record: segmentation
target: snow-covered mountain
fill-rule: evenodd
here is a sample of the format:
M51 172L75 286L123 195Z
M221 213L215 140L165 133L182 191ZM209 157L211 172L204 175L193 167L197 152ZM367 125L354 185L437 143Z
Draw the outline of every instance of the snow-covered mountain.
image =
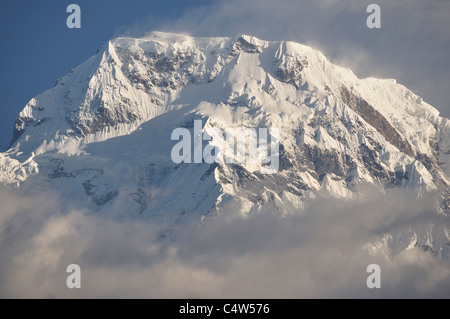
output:
M184 35L153 32L139 38L117 38L100 48L97 54L58 80L55 86L32 99L17 118L10 150L0 155L0 183L18 187L25 182L68 194L67 201L78 202L98 214L115 214L114 218L156 218L175 223L185 220L200 219L231 209L245 216L269 207L281 214L305 213L305 201L324 191L334 197L353 199L361 196L360 185L373 184L382 191L392 188L410 189L419 196L436 191L440 197L434 208L436 216L446 216L450 210L450 121L439 116L439 112L405 87L393 80L359 79L348 69L332 64L319 51L297 43L283 41L271 42L244 35L233 38L196 38ZM193 131L194 121L202 119L204 132L222 131L232 127L279 129L279 170L273 174L263 174L251 165L218 163L176 164L171 160L171 151L176 142L171 139L172 130L181 127ZM445 259L449 258L450 230L439 224L424 230L412 228L408 234L390 234L389 245L405 248L416 245L428 247Z

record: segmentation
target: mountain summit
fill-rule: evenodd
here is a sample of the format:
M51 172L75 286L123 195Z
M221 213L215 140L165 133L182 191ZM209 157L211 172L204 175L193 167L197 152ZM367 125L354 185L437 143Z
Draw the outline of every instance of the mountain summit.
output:
M91 58L58 80L54 87L31 99L17 118L10 149L0 155L0 184L19 186L26 182L68 194L68 200L81 203L92 211L106 215L111 207L123 218L156 218L174 222L204 218L230 209L245 216L269 207L281 214L304 213L306 201L320 192L337 198L354 199L361 195L361 185L370 184L383 191L392 188L409 189L419 196L436 191L439 197L434 208L436 215L446 216L450 209L450 121L439 116L439 112L405 87L391 79L385 80L372 78L358 79L351 70L333 64L320 52L307 46L287 41L265 41L246 35L229 38L199 38L171 33L153 32L139 38L119 37L107 43ZM249 163L174 163L170 155L175 144L172 134L176 128L184 128L194 133L195 120L201 120L201 132L209 134L229 128L263 128L279 130L279 167L273 174L263 174ZM403 245L426 245L447 259L450 238L445 228L428 232L412 231L416 236L402 237ZM214 144L214 139L203 143Z

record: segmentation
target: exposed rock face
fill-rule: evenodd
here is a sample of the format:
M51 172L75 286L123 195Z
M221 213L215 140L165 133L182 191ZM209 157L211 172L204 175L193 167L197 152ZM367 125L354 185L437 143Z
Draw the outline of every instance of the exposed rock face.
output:
M426 154L416 153L409 142L387 121L385 117L376 110L365 100L353 94L345 87L341 87L340 94L340 98L351 108L356 112L367 122L385 137L386 140L396 147L402 152L414 158L423 164L428 171L432 174L434 183L442 190L442 199L441 206L445 212L448 212L448 203L450 198L449 189L449 184L436 159L437 157L435 140L431 137L429 143L435 156L433 159ZM401 180L409 180L408 172L403 169L402 171L395 171L395 178L389 183L396 186L401 185ZM368 167L377 168L381 168L377 164L373 162L373 156L369 157L366 156L364 162L369 163Z
M405 140L401 135L383 116L366 101L362 98L351 93L344 85L340 90L340 97L345 104L346 104L385 137L387 141L398 148L402 152L412 157L415 157L414 151L408 141Z

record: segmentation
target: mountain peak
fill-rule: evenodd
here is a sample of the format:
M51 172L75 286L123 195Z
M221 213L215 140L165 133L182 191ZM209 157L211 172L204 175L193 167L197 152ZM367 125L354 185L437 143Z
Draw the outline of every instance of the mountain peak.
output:
M154 31L138 38L119 37L110 41L107 47L59 80L54 87L32 99L16 119L13 147L1 156L3 164L0 179L2 183L15 185L33 177L47 178L50 187L60 187L63 180L67 182L68 188L79 186L85 191L79 197L87 196L98 209L118 198L131 198L139 215L180 211L203 215L219 209L222 200L239 200L243 214L256 209L269 200L283 210L293 211L301 208L301 203L318 191L327 189L333 196L351 198L358 195L358 185L367 182L383 189L393 187L413 189L419 194L441 189L440 211L448 210L450 155L448 120L439 117L438 111L408 89L392 80L358 79L351 70L332 64L316 49L289 41L265 41L249 35L201 38L178 34ZM238 127L250 129L278 129L280 146L279 171L271 176L260 176L253 166L245 164L224 165L219 163L181 166L171 162L172 131L177 128L191 129L198 118L202 120L202 130L210 133ZM164 202L170 196L149 202L147 191L153 187L170 188L171 197L186 196L182 188L197 180L199 189L189 201L190 208L167 206ZM169 181L178 179L185 181L173 186ZM131 167L125 172L117 168L124 166ZM123 191L124 182L131 191Z

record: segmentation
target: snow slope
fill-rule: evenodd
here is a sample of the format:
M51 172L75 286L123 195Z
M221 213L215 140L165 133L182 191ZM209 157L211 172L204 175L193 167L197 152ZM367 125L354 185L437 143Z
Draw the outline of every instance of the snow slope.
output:
M152 32L140 38L116 38L101 48L97 54L58 80L55 86L32 99L17 117L11 148L0 156L0 183L19 186L25 181L70 194L68 201L78 201L98 214L115 214L114 218L157 218L173 223L219 214L230 207L244 216L255 213L268 206L282 214L305 213L305 202L320 191L339 198L355 199L361 196L360 186L368 183L383 191L390 188L408 189L420 196L435 190L441 195L435 206L436 215L447 216L450 204L450 120L438 116L439 112L405 87L393 80L359 79L350 70L330 63L322 53L304 45L286 41L270 42L244 35L233 38L200 38L160 32ZM280 168L275 174L263 174L249 163L237 164L175 164L171 159L171 150L177 141L171 141L171 132L180 126L192 130L194 120L202 119L204 132L212 133L234 127L280 129ZM390 245L405 249L413 245L427 245L447 260L450 237L445 225L437 225L432 231L412 230L412 235L397 242L391 233Z

